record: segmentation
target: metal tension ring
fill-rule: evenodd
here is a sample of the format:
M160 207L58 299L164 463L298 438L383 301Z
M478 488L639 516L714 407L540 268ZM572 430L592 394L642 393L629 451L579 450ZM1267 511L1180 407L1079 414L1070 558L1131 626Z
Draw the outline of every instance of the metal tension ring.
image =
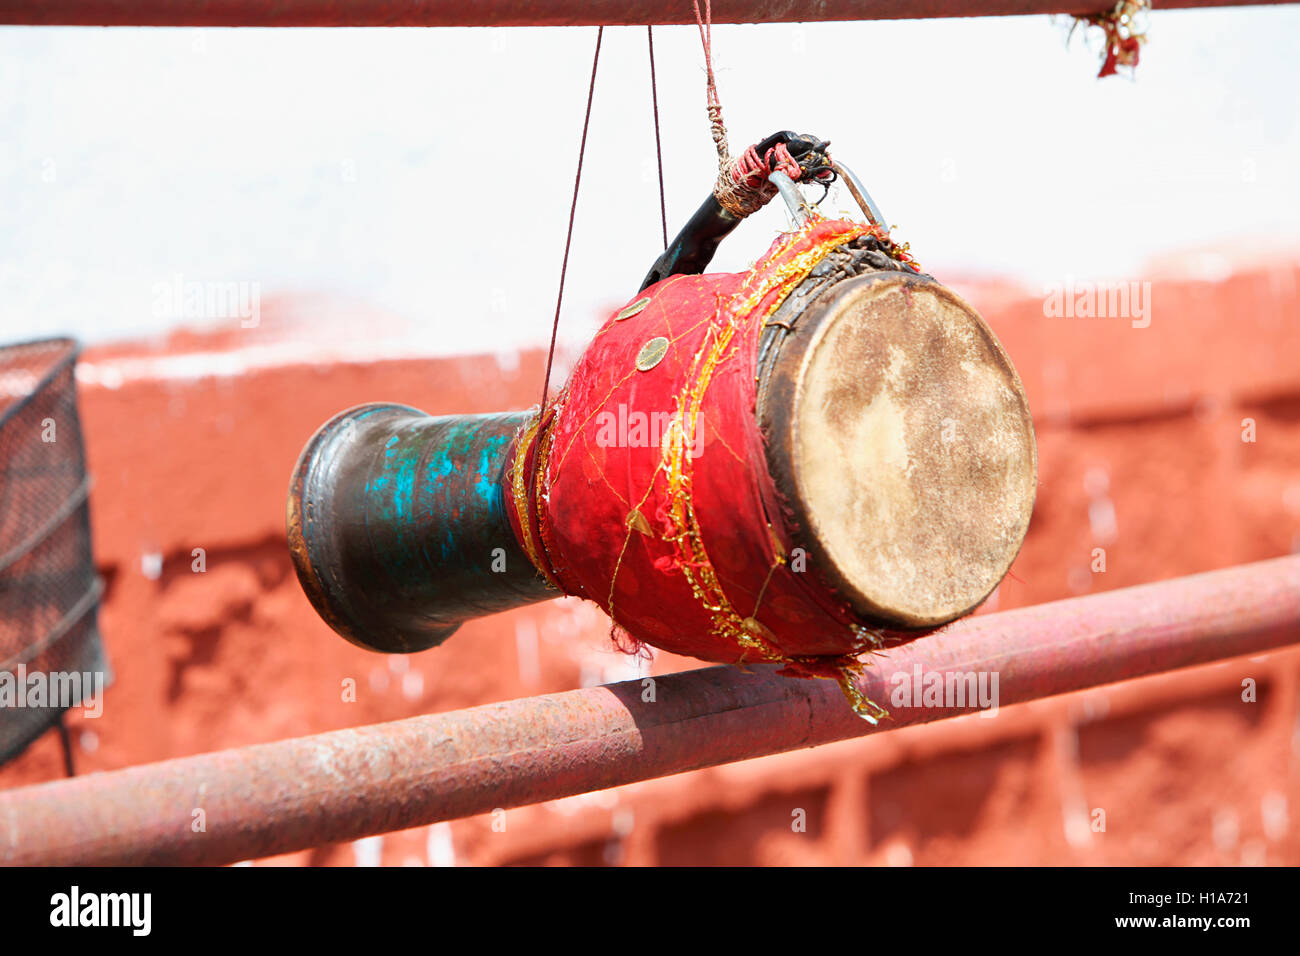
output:
M882 230L886 235L889 231L882 214L861 182L854 173L841 163L832 162L831 167L843 180L868 221ZM802 226L809 218L810 210L805 200L790 177L778 169L769 175L768 181L776 186L796 224Z
M790 177L779 169L770 173L768 181L775 185L794 221L799 226L803 226L809 220L811 211L803 197Z

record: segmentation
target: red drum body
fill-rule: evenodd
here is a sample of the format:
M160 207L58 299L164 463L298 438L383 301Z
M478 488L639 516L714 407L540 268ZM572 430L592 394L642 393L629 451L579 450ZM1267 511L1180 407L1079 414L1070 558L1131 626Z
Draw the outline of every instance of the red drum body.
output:
M404 406L371 405L340 413L308 442L295 472L289 499L289 540L301 582L321 615L351 641L380 651L411 652L442 642L467 618L570 593L597 602L631 641L718 663L782 661L791 675L837 677L850 695L858 654L919 637L972 610L992 592L1009 568L1027 531L1036 488L1036 452L1032 425L1019 379L995 337L969 305L918 269L874 226L815 218L776 241L766 255L744 274L675 275L646 289L608 319L574 369L562 393L541 412L434 418Z
M972 309L933 280L884 255L869 226L823 219L785 236L747 273L672 277L651 287L608 320L583 356L558 402L521 436L511 475L514 524L526 551L556 588L596 601L633 638L670 651L717 662L787 661L802 669L844 664L865 650L910 639L975 608L1001 580L1024 539L1037 480L1033 432L1020 384L1002 349Z

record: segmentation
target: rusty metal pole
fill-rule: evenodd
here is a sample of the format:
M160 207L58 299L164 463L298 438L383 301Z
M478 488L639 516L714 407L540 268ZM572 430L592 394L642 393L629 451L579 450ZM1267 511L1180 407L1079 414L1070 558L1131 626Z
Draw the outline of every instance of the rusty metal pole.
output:
M832 682L781 678L764 666L749 674L723 666L657 677L651 703L638 681L521 700L102 773L0 793L0 864L218 864L265 856L536 802L949 717L975 709L971 706L898 706L890 700L903 674L997 674L1001 706L1300 642L1300 555L961 621L937 635L900 648L868 669L863 690L890 709L893 717L875 728L853 715ZM204 810L205 829L193 831L198 809Z
M524 26L694 24L694 12L690 0L485 0L473 3L429 0L249 0L0 0L0 23L38 25L251 26L264 27L325 26ZM1113 0L824 0L812 3L789 0L738 0L716 6L714 23L799 22L1103 12L1114 7ZM1256 5L1286 0L1160 0L1159 9Z

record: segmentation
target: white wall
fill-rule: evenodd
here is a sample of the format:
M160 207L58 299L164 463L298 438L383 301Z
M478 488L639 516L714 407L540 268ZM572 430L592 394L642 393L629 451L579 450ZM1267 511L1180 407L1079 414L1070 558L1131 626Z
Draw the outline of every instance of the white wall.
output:
M0 32L0 338L15 339L67 330L93 341L168 327L176 318L157 304L157 286L174 280L256 283L261 296L324 292L403 318L411 350L458 352L543 343L549 332L595 29L471 30L212 30L2 28ZM782 127L811 131L834 140L834 154L854 167L923 264L932 270L991 271L1038 283L1072 276L1132 274L1148 255L1249 236L1295 241L1300 163L1296 6L1155 13L1137 79L1096 80L1097 54L1046 17L714 28L723 109L737 147ZM661 248L644 28L607 29L570 268L562 341L583 342L605 305L626 301ZM702 58L695 28L656 28L670 231L675 232L709 189L714 166L704 115ZM715 267L738 268L760 255L784 217L773 207L726 243ZM831 194L830 211L847 208L847 196Z

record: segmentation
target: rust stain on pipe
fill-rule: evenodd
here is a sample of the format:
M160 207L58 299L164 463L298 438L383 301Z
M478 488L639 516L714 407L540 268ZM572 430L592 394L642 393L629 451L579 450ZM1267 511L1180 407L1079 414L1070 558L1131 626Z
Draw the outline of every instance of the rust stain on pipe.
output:
M0 793L0 864L218 864L265 856L541 801L972 712L973 706L891 708L893 718L874 728L850 713L832 682L780 678L766 665L749 674L722 666L658 677L654 703L642 702L639 680L129 768ZM1300 642L1300 555L961 621L931 638L898 649L869 668L862 687L874 699L889 704L892 674L997 672L1001 706ZM194 810L204 809L206 830L193 833Z
M0 0L0 23L44 25L250 26L265 27L323 26L528 26L694 24L692 4L685 0L486 0L478 4L445 0L137 0ZM799 22L1104 12L1114 6L1113 0L735 0L714 10L715 23ZM1159 9L1255 5L1279 0L1160 0Z

